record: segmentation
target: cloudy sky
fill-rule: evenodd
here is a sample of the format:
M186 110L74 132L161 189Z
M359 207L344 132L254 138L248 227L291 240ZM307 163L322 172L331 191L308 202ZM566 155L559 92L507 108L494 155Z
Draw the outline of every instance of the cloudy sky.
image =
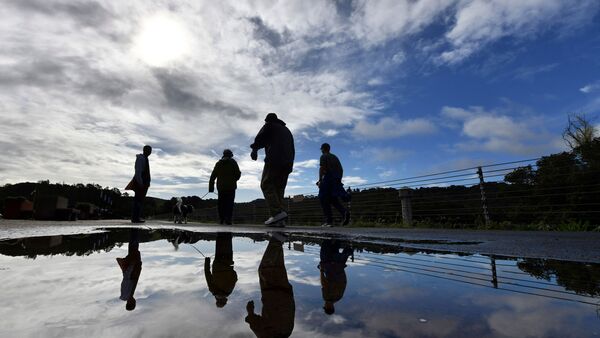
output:
M524 159L559 151L565 147L560 136L570 111L596 116L600 109L600 2L593 0L430 0L362 1L358 0L282 1L95 1L3 0L0 13L0 184L49 179L53 182L90 183L123 188L132 175L135 156L144 144L152 144L153 196L202 195L207 191L206 181L223 148L232 148L243 172L238 200L249 200L260 196L259 179L263 163L250 161L248 148L268 111L278 113L296 136L297 162L286 193L293 194L313 191L320 142L329 142L344 164L347 184L355 184L500 161Z

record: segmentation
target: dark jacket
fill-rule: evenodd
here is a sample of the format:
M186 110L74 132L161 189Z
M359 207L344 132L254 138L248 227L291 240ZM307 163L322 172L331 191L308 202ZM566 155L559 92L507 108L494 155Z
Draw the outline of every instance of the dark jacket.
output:
M204 268L206 281L210 292L215 296L228 297L232 292L237 281L237 274L234 269L232 263L234 262L228 262L222 259L216 258L213 264L211 274L210 263L210 259L206 257Z
M251 146L252 149L257 150L264 148L266 153L265 162L268 162L274 165L289 167L290 173L292 170L295 154L294 140L290 131L286 126L285 122L278 120L274 122L266 122L256 136L254 142Z
M214 168L210 178L209 185L209 191L214 190L214 184L215 178L217 181L217 189L220 191L232 191L237 189L237 181L241 178L241 173L238 165L236 161L232 158L223 157L222 159L217 162Z

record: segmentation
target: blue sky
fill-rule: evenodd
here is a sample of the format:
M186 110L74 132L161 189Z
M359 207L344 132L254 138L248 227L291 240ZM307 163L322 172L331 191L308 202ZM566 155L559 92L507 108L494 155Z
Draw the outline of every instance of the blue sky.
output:
M599 124L600 100L600 3L594 0L571 1L553 0L343 1L130 1L8 1L0 12L0 124L0 184L48 179L54 182L91 182L123 188L131 177L134 157L144 143L153 144L151 195L167 198L178 195L205 195L208 175L223 148L232 148L243 170L238 200L260 198L259 181L262 163L249 160L249 146L267 113L276 112L291 128L296 138L297 162L286 193L290 195L314 191L320 143L328 141L345 166L346 183L351 185L489 163L537 157L566 149L560 135L570 113L585 113Z

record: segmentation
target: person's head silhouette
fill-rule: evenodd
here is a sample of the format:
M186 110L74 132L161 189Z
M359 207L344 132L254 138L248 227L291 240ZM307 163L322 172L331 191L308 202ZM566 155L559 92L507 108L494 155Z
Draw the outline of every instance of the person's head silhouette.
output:
M222 308L226 305L228 300L227 299L226 297L216 297L216 305L218 308Z
M322 152L323 153L325 154L330 152L330 145L327 143L323 143L320 148Z
M274 113L270 113L266 115L265 122L277 122L279 120L278 116Z
M229 149L224 149L223 152L223 157L226 158L232 158L233 156L233 152Z
M323 307L325 313L329 315L330 315L336 312L335 311L334 302L329 301L325 301L325 303Z
M152 147L148 145L145 145L143 148L143 155L147 157L152 153Z

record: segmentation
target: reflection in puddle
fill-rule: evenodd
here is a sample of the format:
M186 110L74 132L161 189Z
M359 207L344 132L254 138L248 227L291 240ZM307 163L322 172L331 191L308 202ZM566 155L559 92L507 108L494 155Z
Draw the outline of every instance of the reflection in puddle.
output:
M445 336L494 337L514 336L579 337L600 335L600 321L596 312L600 290L600 269L598 265L526 258L518 259L477 255L462 255L402 248L306 234L220 233L201 233L179 230L109 229L101 233L0 240L0 278L2 299L0 336L23 337L53 336L60 337L166 337L210 336L219 337L307 337L412 337Z

